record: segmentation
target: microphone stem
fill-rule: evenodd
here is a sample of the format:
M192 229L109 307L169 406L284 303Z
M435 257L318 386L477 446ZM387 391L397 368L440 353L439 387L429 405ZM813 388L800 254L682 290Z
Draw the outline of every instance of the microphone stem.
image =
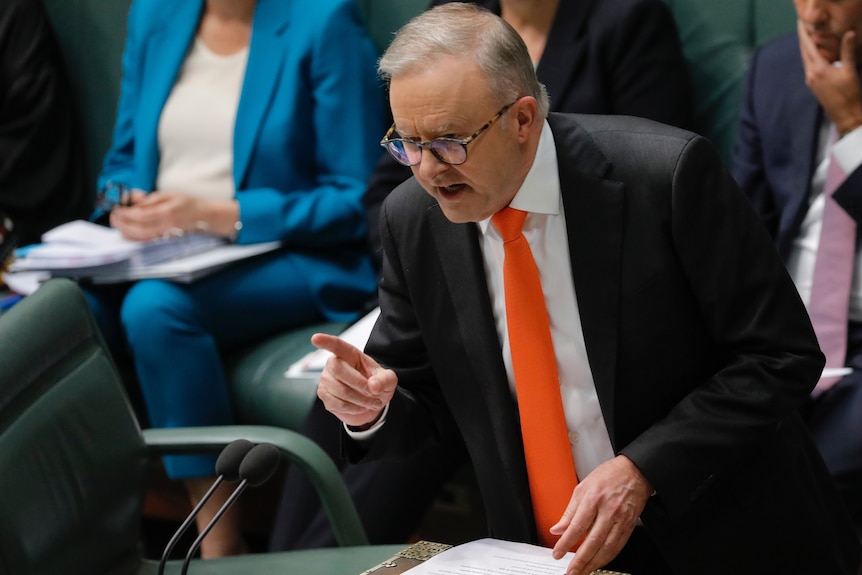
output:
M212 485L196 505L169 541L165 548L159 564L158 575L164 575L166 563L176 544L194 520L202 508L211 497L222 482L224 475L219 475Z
M227 510L240 495L248 485L248 480L243 479L237 487L194 541L187 554L182 566L181 575L186 575L191 560L193 556L206 536Z

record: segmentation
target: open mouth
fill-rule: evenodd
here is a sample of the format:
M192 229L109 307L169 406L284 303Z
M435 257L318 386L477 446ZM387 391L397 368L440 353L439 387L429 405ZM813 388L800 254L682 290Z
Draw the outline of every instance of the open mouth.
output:
M456 196L460 193L465 190L467 186L462 183L457 183L455 184L451 184L447 186L438 186L437 188L440 194L446 197L451 197Z

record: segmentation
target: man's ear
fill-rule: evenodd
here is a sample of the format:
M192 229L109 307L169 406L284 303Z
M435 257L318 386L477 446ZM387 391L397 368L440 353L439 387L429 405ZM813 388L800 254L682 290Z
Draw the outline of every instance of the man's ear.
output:
M513 106L513 112L516 118L519 144L524 144L530 137L530 135L539 119L538 114L538 105L536 99L531 96L524 96L517 101Z

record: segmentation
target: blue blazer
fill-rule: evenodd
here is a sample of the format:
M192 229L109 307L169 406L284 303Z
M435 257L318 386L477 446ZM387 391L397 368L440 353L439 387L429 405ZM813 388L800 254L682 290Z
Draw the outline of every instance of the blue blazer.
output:
M234 139L234 176L243 227L238 236L238 244L282 240L290 256L297 258L327 318L345 319L345 310L339 310L338 297L341 288L374 292L375 277L366 252L366 226L361 198L366 181L381 151L377 141L384 130L384 96L375 75L376 54L359 21L358 10L353 0L259 0L254 15L248 63L237 112ZM195 35L204 0L135 0L130 10L127 41L123 58L123 79L112 146L105 159L99 186L112 179L150 192L154 187L160 159L156 133L160 116Z
M734 147L732 174L768 227L782 256L786 260L808 209L811 179L816 168L816 148L823 112L816 98L806 84L797 35L792 33L768 43L754 53L747 74L736 142ZM833 196L858 222L862 221L862 169L855 169Z

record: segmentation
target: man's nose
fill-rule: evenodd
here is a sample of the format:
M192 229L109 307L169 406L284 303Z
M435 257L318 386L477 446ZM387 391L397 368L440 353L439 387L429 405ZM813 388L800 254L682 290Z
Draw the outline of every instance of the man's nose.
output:
M431 182L435 178L449 169L450 165L440 160L429 150L423 148L420 164L414 168L418 173L417 175L424 180Z
M804 23L813 24L824 22L826 18L825 4L824 0L796 0L798 16Z

